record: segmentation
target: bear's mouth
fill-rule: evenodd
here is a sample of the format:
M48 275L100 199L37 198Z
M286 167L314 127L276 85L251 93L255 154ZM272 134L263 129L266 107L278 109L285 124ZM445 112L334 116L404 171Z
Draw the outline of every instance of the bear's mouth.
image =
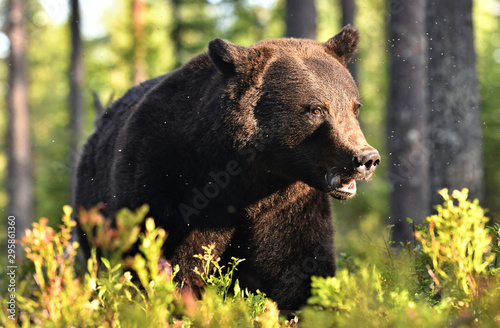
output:
M328 186L330 190L329 194L338 199L347 199L353 197L356 193L357 188L356 187L356 180L352 178L346 177L341 177L330 172L325 174L325 179Z

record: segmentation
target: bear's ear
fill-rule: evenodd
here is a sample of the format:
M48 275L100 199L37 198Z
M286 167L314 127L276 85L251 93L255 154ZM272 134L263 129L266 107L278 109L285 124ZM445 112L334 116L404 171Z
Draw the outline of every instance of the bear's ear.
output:
M223 74L228 75L233 75L236 73L238 64L243 62L248 58L250 50L249 48L227 42L219 38L217 38L209 42L208 47L208 54L214 64Z
M346 25L339 33L324 43L327 50L335 55L343 65L347 64L357 51L359 40L359 30L355 28L350 25Z

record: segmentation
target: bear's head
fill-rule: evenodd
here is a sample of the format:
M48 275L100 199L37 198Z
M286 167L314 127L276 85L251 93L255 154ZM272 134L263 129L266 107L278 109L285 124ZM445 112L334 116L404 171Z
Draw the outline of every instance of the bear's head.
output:
M264 159L268 170L292 181L302 181L339 199L348 199L356 193L356 180L367 179L372 175L380 161L379 153L368 144L361 130L357 117L361 106L357 87L346 66L355 53L359 39L359 30L347 25L340 33L324 43L301 39L273 39L260 42L250 47L244 47L216 39L210 42L208 54L219 72L221 82L225 88L221 97L225 99L226 109L224 120L233 131L233 145L238 148L251 147L258 149L260 157Z

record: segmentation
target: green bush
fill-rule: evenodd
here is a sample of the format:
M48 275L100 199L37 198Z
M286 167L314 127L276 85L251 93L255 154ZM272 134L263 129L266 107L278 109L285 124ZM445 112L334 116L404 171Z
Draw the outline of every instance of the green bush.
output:
M309 306L304 309L302 325L306 327L311 326L362 327L407 327L482 326L500 326L500 302L499 271L498 266L500 234L498 225L487 228L485 213L476 200L472 202L467 200L468 190L454 191L450 197L445 189L440 192L444 199L444 204L436 207L437 214L427 218L427 226L416 228L415 236L419 243L412 247L408 244L399 254L387 246L386 258L381 258L374 262L355 260L356 272L350 272L346 269L339 270L335 277L324 278L314 277L312 283L312 295L308 302Z
M144 233L138 233L148 209L142 206L135 212L124 210L117 215L116 229L109 227L97 209L82 214L85 228L89 233L92 229L95 234L93 242L99 245L103 253L110 255L109 259L104 257L98 260L94 249L87 264L88 272L82 277L77 277L74 269L78 243L72 242L70 232L75 223L71 219L71 207L65 206L62 223L57 231L47 225L48 219L41 219L39 223L35 223L22 242L26 251L26 257L33 266L19 283L16 296L19 313L12 321L4 310L0 314L0 321L4 327L22 326L27 327L142 327L146 325L152 327L213 327L237 325L241 327L280 327L279 315L276 305L262 294L253 294L235 284L234 293L229 293L232 275L240 260L235 259L231 269L225 272L211 253L213 247L207 246L205 255L198 255L204 272L200 272L200 280L204 282L202 299L198 299L190 288L181 288L172 280L179 268L172 268L167 261L161 259L161 248L168 235L163 229L155 227L153 219L147 218L144 223ZM132 257L122 258L138 239L141 252ZM6 308L8 299L2 296L0 302ZM130 236L130 231L135 231L136 237ZM133 269L133 273L125 268Z
M427 218L428 227L416 232L416 238L420 241L424 253L428 255L432 262L432 278L437 292L443 288L445 284L449 284L448 292L451 296L460 293L456 296L469 302L478 297L480 287L477 280L485 274L488 268L495 258L491 251L492 238L485 227L488 219L484 216L485 212L478 204L478 199L471 203L467 200L468 192L467 188L461 191L455 190L450 197L446 188L439 192L444 200L443 205L436 206L437 214Z
M199 277L200 298L189 286L180 286L172 280L179 269L161 258L161 249L168 235L164 230L155 226L153 219L145 217L148 209L145 205L134 212L125 210L119 213L115 227L110 227L97 208L81 214L85 231L94 232L93 242L99 246L104 257L98 259L94 250L87 264L87 273L79 275L74 271L79 244L71 241L70 232L75 223L71 219L71 208L66 206L61 224L57 230L49 227L47 218L35 223L22 242L26 252L26 262L18 272L16 287L16 304L19 311L12 320L8 312L0 311L0 323L6 327L144 327L307 327L491 327L500 326L500 228L499 224L487 227L484 211L476 202L467 201L467 190L455 191L449 196L447 190L442 190L444 203L436 208L437 213L427 218L426 226L415 227L417 243L396 252L387 241L376 256L360 257L355 254L341 254L337 277L313 277L308 305L299 312L299 322L290 322L281 317L275 303L260 292L253 293L240 287L238 281L233 281L233 274L243 259L235 259L225 268L213 254L214 245L204 246L204 254L195 255L201 262L195 270ZM141 252L131 257L126 254L135 243ZM5 310L10 296L1 294L0 301Z

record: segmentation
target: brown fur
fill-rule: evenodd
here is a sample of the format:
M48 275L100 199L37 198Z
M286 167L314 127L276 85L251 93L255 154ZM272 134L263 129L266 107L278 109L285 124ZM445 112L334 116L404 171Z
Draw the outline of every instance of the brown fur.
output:
M164 248L164 257L181 268L178 278L193 281L193 268L200 263L192 255L202 253L202 246L215 242L217 255L227 262L233 256L245 259L236 274L243 287L261 290L277 301L280 309L298 309L307 300L311 275L330 276L335 274L335 260L329 194L337 198L351 197L324 177L337 176L344 182L371 176L379 154L368 145L360 129L356 116L359 99L356 86L345 66L356 50L359 34L355 28L347 27L326 43L296 39L278 39L262 41L250 47L243 47L217 39L210 42L207 53L198 56L176 71L137 86L112 105L97 123L97 129L86 144L78 171L76 205L88 208L100 202L106 202L105 214L111 216L122 207L135 208L145 203L150 204L150 213L158 224L170 232ZM82 235L84 250L90 248Z

